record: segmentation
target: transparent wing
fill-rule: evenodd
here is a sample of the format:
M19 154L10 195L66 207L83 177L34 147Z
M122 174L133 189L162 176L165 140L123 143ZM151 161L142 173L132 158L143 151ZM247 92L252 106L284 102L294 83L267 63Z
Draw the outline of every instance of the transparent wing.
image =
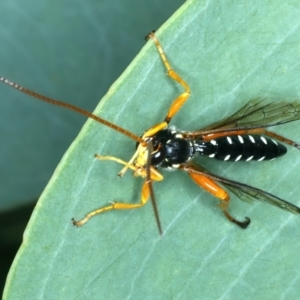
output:
M273 126L282 124L294 121L300 119L300 101L282 102L271 102L267 99L254 99L249 102L243 107L231 116L213 124L201 129L200 132L204 131L218 129L233 129L238 128L238 129L261 128Z
M295 214L300 214L300 208L295 205L280 198L272 194L251 186L235 181L216 175L203 168L203 167L197 164L193 163L194 164L188 164L186 168L182 168L188 172L192 172L203 175L216 181L219 182L227 188L241 199L243 200L256 199L262 202L264 202L280 208Z

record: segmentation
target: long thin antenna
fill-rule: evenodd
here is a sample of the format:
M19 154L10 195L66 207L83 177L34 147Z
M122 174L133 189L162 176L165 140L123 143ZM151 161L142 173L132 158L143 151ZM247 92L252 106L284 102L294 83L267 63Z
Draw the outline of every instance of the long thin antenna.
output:
M106 120L99 117L85 110L70 104L50 98L37 93L21 86L1 76L0 77L0 81L13 88L21 92L29 95L39 100L58 106L77 112L79 114L83 115L96 121L114 130L123 134L139 143L145 143L145 141L141 138L127 130Z
M160 235L162 236L163 234L163 232L161 224L157 207L154 192L151 177L151 154L153 150L153 145L151 140L147 142L147 150L148 154L146 168L146 178L148 186L150 192L150 196L154 212L156 221Z

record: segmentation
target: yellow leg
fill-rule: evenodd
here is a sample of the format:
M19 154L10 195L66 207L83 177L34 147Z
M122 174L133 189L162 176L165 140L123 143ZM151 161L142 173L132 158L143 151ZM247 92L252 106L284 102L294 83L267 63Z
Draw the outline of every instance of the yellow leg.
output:
M99 159L100 160L109 160L117 162L117 163L125 165L126 167L132 169L134 171L138 170L137 169L132 163L124 161L124 160L111 156L104 156L96 154L95 153L95 158Z
M146 138L154 135L168 126L168 124L176 113L177 113L187 100L190 95L190 89L188 85L171 67L170 63L168 61L160 43L157 39L153 32L146 37L149 39L151 38L154 42L157 49L162 60L162 61L166 68L170 77L181 85L185 90L184 92L175 99L171 105L167 114L163 122L160 123L153 126L145 132L142 138L145 141ZM135 162L138 157L142 155L146 148L146 142L144 143L140 143L138 148L128 163L126 163L124 168L119 172L119 176L122 177L130 166Z
M173 117L180 109L184 104L186 102L190 95L190 90L189 86L172 68L168 60L167 59L162 47L160 43L153 32L152 32L147 36L148 40L150 38L154 41L155 45L164 64L170 77L181 85L185 90L181 95L174 100L165 118L165 122L169 123Z
M117 210L134 209L139 208L145 205L147 202L149 198L150 194L149 186L147 181L145 181L142 188L141 198L140 203L136 204L125 203L121 203L117 202L112 204L95 210L89 213L82 219L78 221L73 218L72 221L73 225L79 227L85 224L88 220L94 216L107 211L113 210Z
M132 157L131 157L130 161L126 163L124 168L118 173L118 176L121 177L125 174L128 169L128 167L129 169L131 164L132 166L137 157L139 153L139 148L141 147L141 143L138 148Z
M133 174L136 176L137 176L145 178L147 174L146 173L146 169L144 168L138 168L134 165L121 159L111 156L104 156L96 154L95 153L95 158L99 159L100 160L107 160L114 161L120 164L122 164L136 172ZM161 173L153 167L150 167L150 172L151 180L158 181L162 181L163 179L163 177Z

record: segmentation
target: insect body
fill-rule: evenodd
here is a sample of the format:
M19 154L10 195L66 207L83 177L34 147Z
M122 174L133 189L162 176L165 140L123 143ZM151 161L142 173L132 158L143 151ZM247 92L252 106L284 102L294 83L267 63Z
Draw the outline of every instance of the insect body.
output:
M121 209L132 209L139 208L146 204L149 198L152 201L159 230L162 233L152 187L152 181L163 181L163 176L158 169L177 169L185 171L197 185L220 200L220 207L226 218L242 228L246 228L250 224L250 219L246 217L244 221L239 221L232 217L228 211L230 200L228 190L242 197L250 197L276 206L280 208L296 214L300 214L300 208L278 197L257 188L213 174L194 161L195 155L200 155L215 159L226 161L253 161L271 160L285 154L287 150L283 143L300 149L300 144L267 130L266 128L294 121L300 119L300 102L278 102L274 103L260 99L252 100L233 115L211 125L196 131L181 131L169 125L171 120L189 98L190 90L188 85L171 67L159 42L153 32L146 37L153 40L170 78L179 83L185 89L172 103L166 116L162 122L155 125L149 129L140 137L110 122L74 106L38 94L11 82L0 76L1 81L22 92L46 102L73 110L97 121L123 134L136 141L136 151L128 162L112 156L94 155L97 159L114 161L124 166L118 175L123 176L128 169L132 170L136 176L145 178L142 189L140 202L135 204L116 202L88 213L84 218L78 221L73 219L73 225L82 226L93 216L110 210ZM221 185L228 189L226 191Z
M181 132L174 129L165 129L153 136L153 142L154 148L158 147L157 151L152 156L151 164L157 166L165 168L173 167L179 164L186 163L197 154L220 160L229 161L245 161L256 160L254 161L271 160L287 153L286 147L272 139L258 135L230 135L221 137L207 141L202 140L201 138L193 139L187 137L184 132Z

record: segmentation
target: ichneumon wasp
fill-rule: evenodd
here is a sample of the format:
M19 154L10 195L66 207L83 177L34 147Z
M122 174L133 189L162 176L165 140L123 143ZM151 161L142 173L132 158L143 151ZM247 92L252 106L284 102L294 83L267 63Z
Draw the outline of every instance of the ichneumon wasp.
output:
M142 188L140 202L135 204L129 203L114 202L107 206L92 211L79 221L72 219L74 226L83 226L92 216L111 210L133 209L142 207L151 198L159 231L162 235L162 230L155 201L152 185L152 181L163 181L163 176L158 169L178 169L186 172L197 185L220 200L220 209L228 220L236 224L242 228L246 228L250 224L250 220L247 216L244 221L240 221L231 216L228 210L230 201L228 190L241 197L250 197L273 205L296 214L300 214L300 208L276 196L257 188L219 176L209 171L193 160L196 155L200 155L224 161L253 161L271 160L285 154L287 150L283 143L300 149L300 144L267 130L266 128L294 121L300 119L300 102L273 102L257 99L251 101L231 116L197 131L181 131L169 125L171 120L189 98L190 94L190 87L172 68L166 56L160 43L152 31L146 38L153 41L170 78L180 84L184 90L172 103L163 121L151 127L140 137L123 128L75 106L46 97L18 85L0 76L0 81L24 93L46 102L69 109L86 116L127 136L136 142L136 151L128 162L112 156L95 155L96 159L114 161L124 166L118 175L122 177L129 168L133 171L134 176L145 178ZM227 190L219 185L223 185Z

